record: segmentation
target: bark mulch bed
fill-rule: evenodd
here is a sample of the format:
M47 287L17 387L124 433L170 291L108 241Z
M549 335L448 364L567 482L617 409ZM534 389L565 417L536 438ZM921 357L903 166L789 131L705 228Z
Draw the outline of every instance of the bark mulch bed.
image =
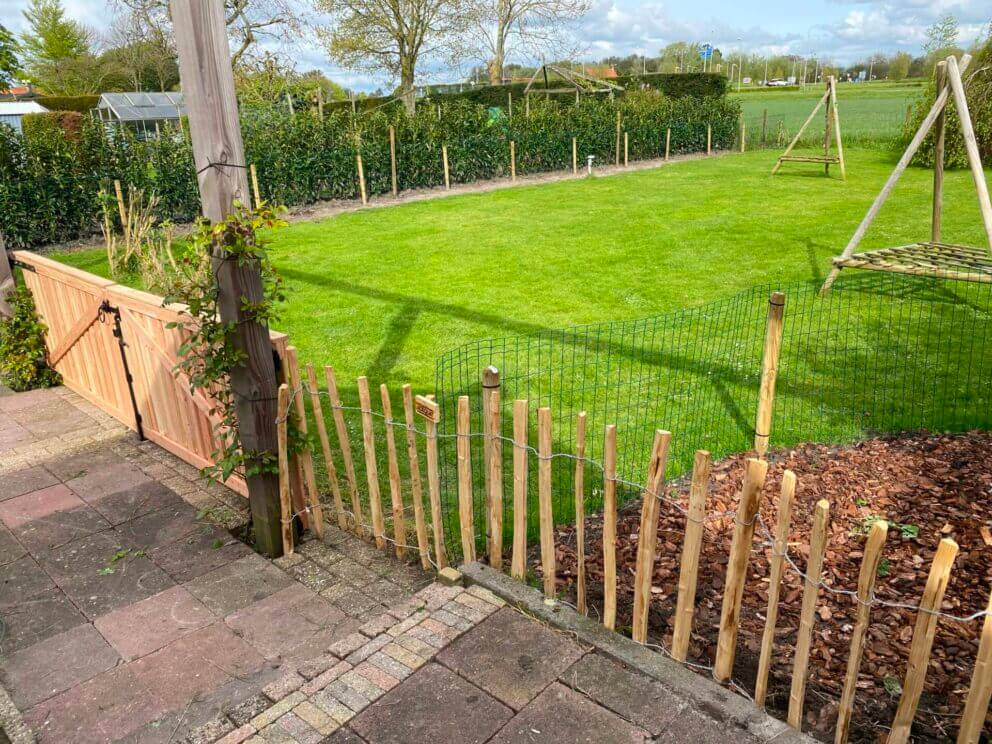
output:
M880 600L918 605L938 541L949 536L961 546L941 610L962 617L987 608L992 580L992 434L975 432L962 435L936 436L917 434L868 440L847 448L810 444L770 453L768 475L761 499L761 515L769 530L774 530L777 497L784 469L792 469L799 479L790 535L790 553L801 568L806 564L812 512L817 501L826 498L831 504L829 538L823 574L828 588L856 590L865 532L873 517L884 517L891 525L875 591ZM851 741L874 741L885 737L897 707L916 616L915 610L875 605L859 679ZM941 617L913 732L916 741L944 741L955 738L974 664L983 619L961 622ZM806 731L819 738L832 741L838 701L842 689L856 608L853 598L821 589L805 709ZM690 659L710 666L714 657L733 517L722 517L705 523ZM683 513L669 504L662 504L649 622L651 641L670 646L684 524ZM759 524L749 567L734 677L742 687L752 693L766 609L770 552ZM787 706L792 660L802 598L802 578L786 566L768 701L769 711L783 713ZM639 499L621 509L618 527L618 629L629 634L640 510ZM746 455L742 454L714 463L707 511L710 515L735 509ZM587 583L592 615L602 610L602 516L587 518ZM556 535L559 585L574 600L575 555L574 527L561 527ZM686 504L688 481L670 484L668 494Z

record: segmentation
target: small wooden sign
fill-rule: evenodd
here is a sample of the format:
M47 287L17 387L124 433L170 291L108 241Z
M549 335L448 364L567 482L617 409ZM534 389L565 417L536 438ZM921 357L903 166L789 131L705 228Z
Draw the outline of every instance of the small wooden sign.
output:
M437 423L439 419L439 407L437 403L425 396L418 395L415 399L415 407L417 414L432 422Z

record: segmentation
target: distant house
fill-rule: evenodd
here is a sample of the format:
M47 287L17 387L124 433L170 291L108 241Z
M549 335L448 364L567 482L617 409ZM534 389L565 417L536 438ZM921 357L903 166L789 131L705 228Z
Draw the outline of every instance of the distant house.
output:
M0 124L4 124L9 126L19 133L22 131L22 117L27 114L40 113L45 113L48 109L33 101L10 101L8 102L0 102Z
M167 123L178 124L181 117L186 115L182 93L162 92L141 93L103 93L94 111L100 120L111 125L126 126L137 131L140 136L154 135L161 125Z

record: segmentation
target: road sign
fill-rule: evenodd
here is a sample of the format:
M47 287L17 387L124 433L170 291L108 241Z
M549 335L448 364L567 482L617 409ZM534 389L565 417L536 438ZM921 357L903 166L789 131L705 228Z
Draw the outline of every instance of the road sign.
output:
M712 56L714 50L712 45L707 43L703 45L700 49L700 57L705 60L709 60Z

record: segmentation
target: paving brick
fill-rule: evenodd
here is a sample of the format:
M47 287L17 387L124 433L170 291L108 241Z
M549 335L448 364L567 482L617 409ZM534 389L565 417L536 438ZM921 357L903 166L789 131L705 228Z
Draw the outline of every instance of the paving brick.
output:
M293 584L293 580L282 571L272 565L262 557L252 553L190 581L184 586L218 616L226 616Z
M263 693L275 703L302 687L306 680L300 675L295 672L291 672L282 676L274 682L263 688Z
M149 481L100 496L92 495L86 500L90 505L112 524L117 525L123 524L164 508L178 508L185 505L182 499L166 487L154 481Z
M446 586L436 583L434 583L417 592L415 596L423 602L429 611L438 609L464 591L462 587Z
M409 634L409 632L395 638L395 644L423 658L428 659L432 658L436 652L436 648ZM386 646L384 650L390 647Z
M30 550L36 552L56 548L78 538L108 529L110 524L65 486L60 484L0 502L0 521Z
M287 572L308 588L318 593L340 583L340 578L326 567L309 560L302 560L286 568Z
M403 620L418 611L425 609L425 602L418 597L414 596L406 599L389 607L388 612L399 620Z
M541 740L551 742L582 742L586 744L642 744L650 740L648 732L634 725L559 683L553 683L529 705L508 723L493 740L493 744L528 744L534 741L534 731L540 732Z
M319 630L320 626L312 622L296 610L297 606L318 597L301 585L293 584L281 590L227 616L224 622L246 641L254 647L267 659L276 659L290 652Z
M436 610L432 612L432 616L422 621L418 627L425 629L435 634L443 639L446 644L458 637L462 631L435 618L434 614L438 612L443 612L440 610Z
M471 589L457 596L453 601L470 607L487 615L491 614L502 605L496 603L496 601L503 602L494 595L489 593L490 597L494 600L493 603L477 596Z
M504 608L451 644L438 655L439 661L514 709L519 711L562 672L584 655L582 649L569 639L514 611Z
M27 550L4 525L0 525L0 567L14 561L26 555Z
M292 740L301 744L319 744L323 736L293 712L292 711L283 715L275 724L281 728L292 737Z
M302 703L293 709L293 713L308 724L319 733L326 736L338 729L340 725L328 714L309 701Z
M343 559L344 555L325 543L319 540L311 540L298 547L299 554L305 556L319 565L326 567L332 566Z
M399 621L389 613L383 613L362 625L359 629L360 632L370 638L377 636L385 632Z
M420 609L413 612L403 620L392 625L385 631L390 635L394 637L401 635L411 628L418 624L427 617L427 613L425 609Z
M13 471L3 475L3 485L0 489L0 502L28 493L44 489L57 484L59 480L44 467L36 466Z
M669 691L656 681L598 654L587 654L558 677L562 683L578 691L656 736L661 733L688 707L686 702Z
M249 724L245 724L227 734L217 741L216 744L241 744L249 739L256 733L256 729Z
M255 717L270 707L272 703L266 695L262 694L257 694L226 708L226 714L236 726L241 727L248 723Z
M339 658L331 653L325 653L300 665L297 670L306 680L310 680L326 671L340 662Z
M353 586L342 583L324 590L319 594L352 617L356 617L379 605L376 600Z
M395 678L401 681L413 673L414 667L409 667L386 653L382 651L372 655L366 663L370 663L376 666Z
M345 660L351 664L356 665L366 659L374 653L382 648L392 640L391 636L383 634L366 642L359 648L348 655Z
M467 592L472 595L477 597L499 608L506 606L506 602L489 590L483 587L476 585L468 587Z
M339 581L350 585L356 588L362 588L372 583L378 579L378 575L373 571L361 564L351 558L344 558L326 567Z
M306 683L301 687L301 691L307 695L311 695L323 689L346 672L352 669L352 665L345 661L340 661L334 666L324 672Z
M174 586L153 596L118 609L96 619L94 623L96 628L118 652L126 660L138 658L158 649L187 634L212 623L217 619L203 604L182 587Z
M399 684L400 680L384 670L370 661L366 661L354 668L354 672L362 676L378 688L382 692L386 692Z
M202 524L199 528L176 541L154 549L149 554L150 558L178 583L185 583L251 554L252 550L248 546L232 537L228 532L216 526Z
M338 725L343 725L355 715L354 711L339 700L328 690L324 690L314 695L312 702L323 711L329 715Z
M337 679L325 688L322 692L334 697L355 712L361 711L370 703L372 698L375 697L374 691L371 696L365 695L354 686L347 681L342 679ZM360 683L364 687L368 688L366 683Z
M456 616L462 620L462 624L466 624L470 627L484 620L490 613L483 613L456 601L452 601L436 612L441 612ZM460 628L464 630L469 628Z
M442 636L427 627L422 623L407 631L403 636L399 636L397 640L407 637L411 637L432 648L432 654L439 650L447 645L447 640Z
M234 724L224 716L218 716L203 724L196 726L183 740L184 744L213 744L220 739L223 741L223 737L235 729Z
M382 693L382 689L377 686L364 676L357 673L357 668L347 672L340 678L340 682L353 688L369 700L376 700Z
M258 730L262 730L274 722L283 715L305 700L305 696L299 692L294 692L260 713L249 722Z
M391 643L384 647L381 653L386 655L409 669L415 670L424 665L430 657L426 657L412 651L396 643Z
M0 677L16 705L24 710L47 698L64 691L116 666L120 657L90 624L84 624L53 636L7 656L0 665Z
M156 510L137 518L123 522L115 527L126 544L148 550L175 542L205 526L196 520L195 509L181 501Z
M457 742L461 744L480 744L489 740L513 715L511 710L473 685L439 665L431 664L389 692L357 716L348 726L362 737L377 742Z

